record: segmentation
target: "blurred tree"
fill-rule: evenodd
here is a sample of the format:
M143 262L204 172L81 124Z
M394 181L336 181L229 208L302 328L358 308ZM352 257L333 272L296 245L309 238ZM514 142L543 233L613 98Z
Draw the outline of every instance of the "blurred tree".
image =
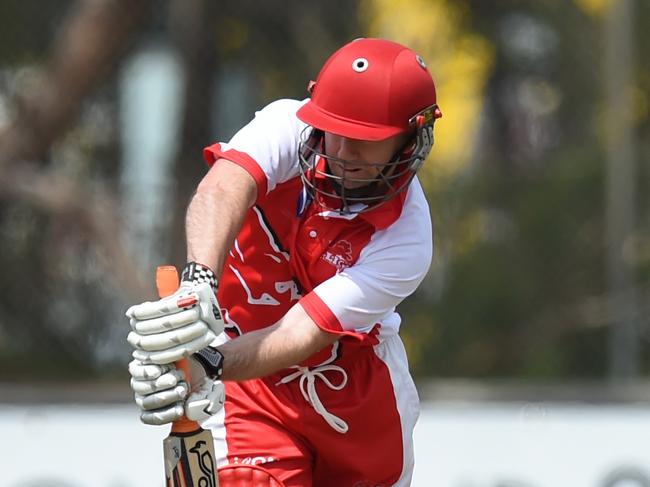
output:
M436 125L437 145L421 177L428 188L436 232L436 252L433 269L419 293L400 307L405 316L403 332L416 374L453 376L600 377L606 375L609 319L605 270L603 105L602 16L607 9L593 1L559 2L511 1L492 3L478 1L404 0L399 2L363 1L373 35L387 35L415 46L424 53L437 80L444 117ZM649 66L647 53L641 53L635 95L641 105L635 127L647 134L647 75ZM647 164L640 204L645 223L637 228L635 245L648 248ZM649 302L648 252L635 253L645 303ZM647 1L634 20L643 25L649 20ZM473 59L470 70L457 69L462 58ZM645 341L642 345L647 368L648 345ZM638 320L649 313L647 303ZM647 136L641 152L649 150ZM448 162L447 155L454 154L457 160ZM450 57L458 62L444 62Z
M0 57L3 65L18 65L30 62L43 62L51 41L73 2L72 0L62 0L55 2L41 2L37 0L4 0L0 5ZM25 28L26 24L30 28Z
M174 218L169 230L171 260L179 266L185 265L184 219L186 207L192 194L207 168L202 162L202 148L218 140L228 140L235 130L249 121L257 110L276 98L302 98L307 96L307 82L314 79L323 61L339 46L358 35L358 27L354 2L336 1L329 3L279 0L264 2L245 1L216 3L203 0L189 2L175 1L171 2L170 21L174 42L184 66L185 88L183 126L180 136L180 145L173 175L176 202ZM247 85L243 96L236 84L246 81ZM239 105L231 112L227 111L233 97Z
M175 198L174 213L168 234L168 239L171 243L170 250L172 260L180 269L186 261L184 230L186 206L199 181L205 173L205 168L201 161L201 149L211 140L211 110L214 105L214 88L217 66L217 53L214 37L213 20L218 16L220 9L216 2L208 0L172 0L170 11L171 34L183 65L185 79L183 112L179 148L172 175Z
M98 2L81 2L70 7L52 47L48 65L26 79L29 83L14 86L12 117L0 132L0 220L2 253L0 265L3 269L3 292L0 298L0 358L2 375L14 378L37 370L40 376L59 373L61 369L76 374L87 372L94 366L95 343L105 322L102 317L115 299L101 287L109 270L128 289L142 289L129 271L129 259L115 240L119 220L114 199L106 194L105 185L84 179L83 173L70 172L73 153L63 154L59 161L52 145L61 138L82 109L85 101L116 67L152 3L140 1L135 7L126 1L107 0ZM9 62L23 62L35 46L42 46L47 37L33 36L41 41L27 43L23 57L14 53ZM33 19L33 11L13 5L14 25L27 25L14 16Z
M336 10L317 2L220 2L163 0L132 3L121 0L103 0L92 2L70 2L39 8L40 4L9 2L0 7L2 31L0 38L21 48L0 53L0 65L5 68L0 80L0 235L3 295L0 299L0 380L34 375L40 378L110 374L110 360L119 374L125 374L124 361L128 353L121 314L127 303L150 296L149 286L121 244L123 230L115 190L119 175L118 85L113 74L133 48L152 41L170 45L181 63L184 88L182 117L176 161L173 170L173 214L163 247L177 264L184 262L183 216L190 196L206 169L201 160L202 148L218 138L223 140L233 134L223 127L239 126L252 117L254 110L276 97L305 97L307 80L315 76L316 66L340 44L357 35L352 3L335 1ZM237 93L224 92L219 85L233 84L233 71L248 81L244 91L235 85ZM29 24L43 27L27 40L27 31L16 28ZM245 106L230 114L224 107L234 100ZM118 343L123 352L116 364L114 344Z

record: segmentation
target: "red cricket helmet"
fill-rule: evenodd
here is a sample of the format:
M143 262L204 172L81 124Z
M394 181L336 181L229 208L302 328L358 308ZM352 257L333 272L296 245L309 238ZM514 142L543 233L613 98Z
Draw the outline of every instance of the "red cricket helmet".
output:
M422 58L410 49L397 43L382 39L362 38L348 43L337 51L326 61L315 82L310 83L311 99L297 111L297 117L311 127L302 137L300 155L301 174L306 189L312 197L320 195L326 198L315 199L323 206L323 201L335 201L334 208L347 212L364 211L390 199L407 187L429 152L433 143L433 122L442 115L436 104L436 91L434 82ZM380 177L367 180L365 188L346 190L344 180L331 174L327 164L348 162L327 156L322 136L325 131L347 138L371 141L380 141L399 134L413 132L413 139L389 161L373 164L381 170ZM362 203L360 210L350 209L355 203Z
M323 66L316 80L311 86L311 100L298 110L297 115L305 123L324 131L351 138L365 140L382 140L410 129L409 120L419 112L436 104L436 91L434 82L422 58L410 49L397 43L381 39L363 38L348 43L332 55Z

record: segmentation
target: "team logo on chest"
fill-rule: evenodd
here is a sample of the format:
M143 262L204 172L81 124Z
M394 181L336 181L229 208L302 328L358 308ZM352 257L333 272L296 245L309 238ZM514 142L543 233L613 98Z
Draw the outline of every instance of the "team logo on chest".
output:
M321 257L323 260L337 268L339 272L348 267L352 264L352 247L350 242L346 240L339 240L326 251Z

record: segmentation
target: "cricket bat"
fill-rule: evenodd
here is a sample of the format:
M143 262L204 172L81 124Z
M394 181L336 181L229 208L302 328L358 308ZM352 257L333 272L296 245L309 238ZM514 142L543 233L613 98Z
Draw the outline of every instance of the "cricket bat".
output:
M213 437L209 430L205 430L196 422L184 417L173 423L169 436L163 442L166 487L219 487ZM158 266L156 276L156 284L160 298L173 294L179 288L179 278L177 270L174 266ZM186 358L175 363L176 367L183 370L189 385L190 381L189 365Z

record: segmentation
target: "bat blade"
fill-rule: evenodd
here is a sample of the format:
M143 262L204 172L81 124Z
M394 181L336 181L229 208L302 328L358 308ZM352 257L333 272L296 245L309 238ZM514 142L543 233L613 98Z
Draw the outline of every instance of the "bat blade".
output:
M166 487L218 487L218 480L213 449L213 439L210 431L200 428L195 431L187 433L178 433L172 432L163 442L166 483Z
M214 442L211 432L202 428L198 423L184 417L173 423L171 433L163 442L166 487L219 487L214 447ZM159 266L156 275L156 282L159 296L164 297L174 293L179 284L178 272L174 266ZM189 384L190 378L187 360L182 360L176 363L177 367L183 370Z

